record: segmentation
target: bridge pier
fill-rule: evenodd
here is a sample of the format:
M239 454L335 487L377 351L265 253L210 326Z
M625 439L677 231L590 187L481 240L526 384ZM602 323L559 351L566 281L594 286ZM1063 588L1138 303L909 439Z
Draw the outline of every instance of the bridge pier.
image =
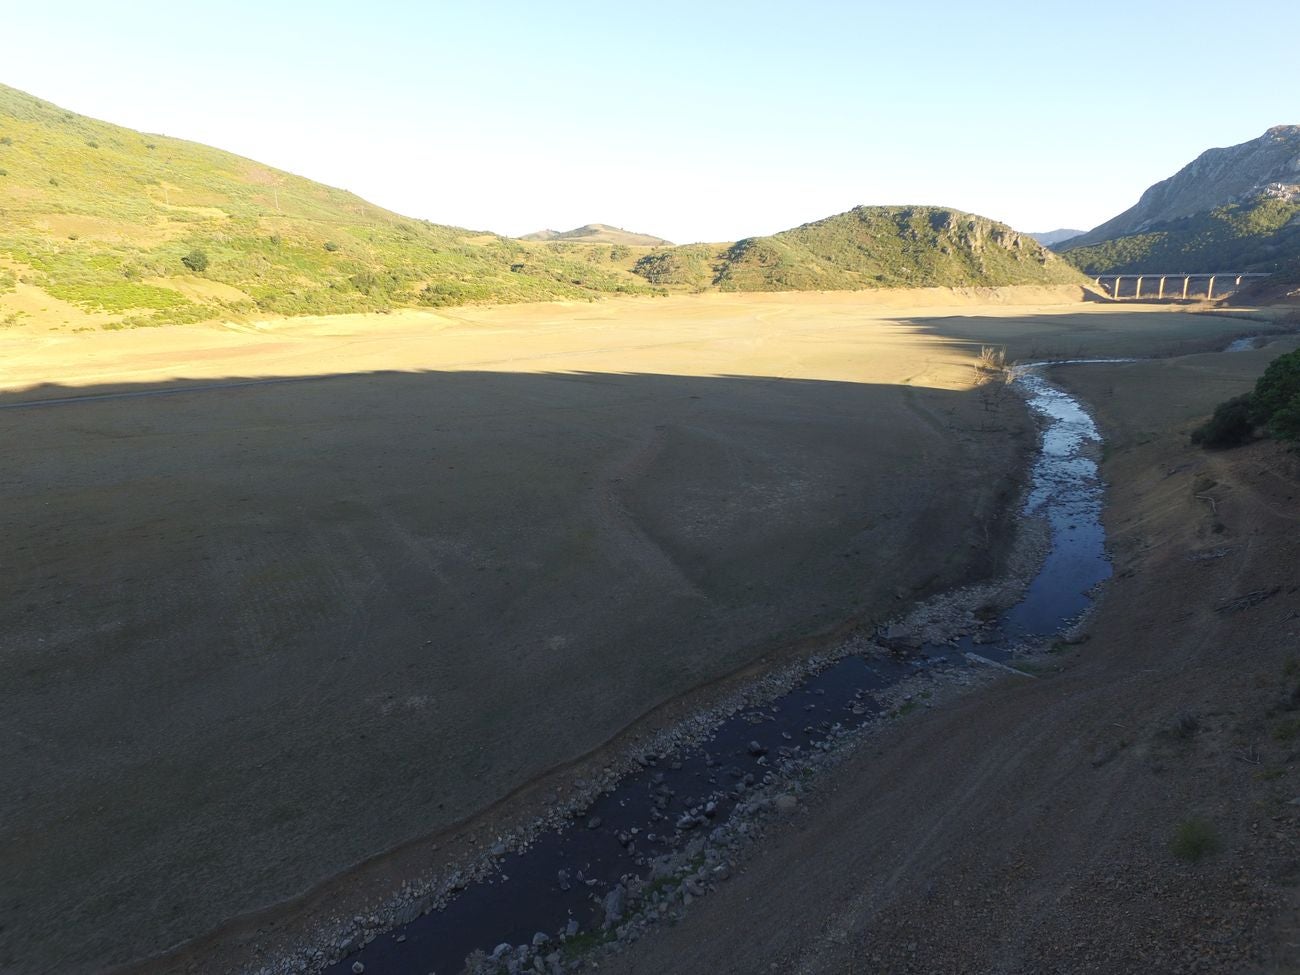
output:
M1158 300L1164 300L1166 280L1167 276L1163 275L1159 277L1158 296L1157 294Z
M1184 282L1182 292L1182 298L1185 302L1188 299L1190 282L1190 275L1184 275Z
M1140 299L1143 279L1144 275L1138 275L1136 281L1134 299Z
M1213 292L1216 275L1211 275L1208 283L1206 297L1207 301L1213 299Z

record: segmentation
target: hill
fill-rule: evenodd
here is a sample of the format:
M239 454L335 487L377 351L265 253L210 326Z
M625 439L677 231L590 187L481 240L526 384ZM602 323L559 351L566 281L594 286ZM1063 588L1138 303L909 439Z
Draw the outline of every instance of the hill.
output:
M1062 228L1045 232L1031 232L1027 234L1045 246L1050 247L1083 234L1082 230Z
M162 136L148 135L71 113L14 89L0 85L0 322L20 314L17 291L37 289L37 304L49 296L110 326L188 322L255 315L374 311L399 306L585 298L608 293L650 291L644 280L611 262L609 249L579 253L399 216L348 193L213 148Z
M935 207L863 207L771 236L750 238L731 244L673 246L659 239L595 223L540 240L520 240L404 217L348 193L214 148L164 136L148 135L72 113L9 87L0 86L0 327L28 320L61 328L115 328L298 315L380 311L403 307L534 301L719 289L724 291L851 290L860 288L1065 283L1083 279L1027 236L984 218Z
M662 238L632 232L605 224L595 223L562 232L547 229L524 235L517 239L527 241L562 241L586 243L596 243L631 246L672 246L671 242Z
M767 237L747 238L729 246L691 245L653 252L640 259L633 269L654 284L685 286L699 290L711 286L727 291L854 290L873 288L945 286L949 287L1076 283L1081 280L1077 272L1028 236L986 218L945 208L922 206L861 207Z
M1080 236L1061 243L1057 249L1084 272L1256 270L1272 271L1300 253L1300 126L1275 126L1255 140L1233 147L1210 149L1171 177L1148 188L1134 207Z

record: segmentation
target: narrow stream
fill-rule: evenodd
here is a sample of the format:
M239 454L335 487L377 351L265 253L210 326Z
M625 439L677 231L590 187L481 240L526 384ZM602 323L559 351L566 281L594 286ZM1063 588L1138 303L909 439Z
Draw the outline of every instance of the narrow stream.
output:
M642 756L642 769L628 776L562 831L540 835L524 853L505 853L493 878L460 891L446 906L379 936L325 970L344 975L359 961L370 975L450 975L461 970L466 956L478 948L491 953L496 944L529 945L539 931L553 939L573 921L581 931L598 930L604 916L598 900L626 875L646 876L648 861L725 822L745 794L767 774L768 758L816 748L837 732L871 722L883 709L875 694L920 671L972 667L968 653L996 661L1006 659L1020 640L1054 634L1089 606L1088 591L1111 574L1100 517L1103 489L1094 457L1102 441L1093 420L1076 400L1041 377L1035 366L1020 370L1013 380L1041 421L1041 440L1023 516L1045 516L1051 528L1051 551L1021 601L1000 618L992 636L925 647L909 658L850 655L813 675L767 706L741 711L723 722L706 743L676 754Z

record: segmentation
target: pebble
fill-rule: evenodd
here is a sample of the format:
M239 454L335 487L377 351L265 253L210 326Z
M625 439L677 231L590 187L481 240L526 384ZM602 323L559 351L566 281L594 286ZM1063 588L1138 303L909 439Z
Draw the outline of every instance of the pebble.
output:
M365 966L362 962L358 961L351 966L352 972L356 975L361 975L365 970Z

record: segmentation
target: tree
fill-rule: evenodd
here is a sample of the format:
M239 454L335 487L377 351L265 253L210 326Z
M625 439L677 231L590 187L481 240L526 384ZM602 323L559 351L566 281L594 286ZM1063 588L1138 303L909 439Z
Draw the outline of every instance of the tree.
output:
M1256 384L1252 400L1252 409L1255 421L1265 426L1274 437L1290 440L1300 439L1300 349L1278 357L1270 364Z

